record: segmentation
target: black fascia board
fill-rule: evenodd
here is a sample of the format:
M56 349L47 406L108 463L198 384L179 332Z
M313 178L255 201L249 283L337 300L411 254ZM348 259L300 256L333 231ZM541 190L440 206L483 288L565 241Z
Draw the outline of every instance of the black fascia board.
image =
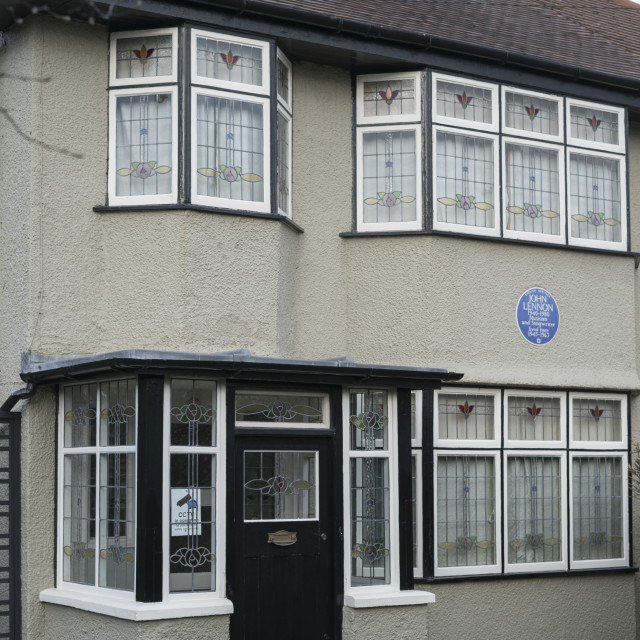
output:
M46 358L38 361L39 356L24 354L21 377L24 381L36 384L48 384L63 381L79 380L100 375L151 373L191 373L195 375L212 375L240 380L296 382L313 382L327 384L375 384L383 386L408 386L413 389L438 388L444 382L454 382L460 380L464 375L443 369L355 363L349 357L323 360L309 360L254 357L248 351L207 354L140 350L135 349L74 358Z

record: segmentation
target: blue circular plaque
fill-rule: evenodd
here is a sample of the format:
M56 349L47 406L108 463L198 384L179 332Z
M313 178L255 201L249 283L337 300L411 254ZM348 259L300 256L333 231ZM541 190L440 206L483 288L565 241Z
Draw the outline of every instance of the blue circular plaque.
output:
M525 339L535 345L543 345L549 343L556 335L559 324L559 311L557 303L551 294L543 288L534 287L524 292L518 302L516 316L519 329Z

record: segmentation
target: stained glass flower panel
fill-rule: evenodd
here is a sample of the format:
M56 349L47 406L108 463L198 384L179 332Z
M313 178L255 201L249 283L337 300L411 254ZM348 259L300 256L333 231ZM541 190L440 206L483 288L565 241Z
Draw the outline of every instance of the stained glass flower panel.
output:
M487 85L467 83L461 80L449 79L444 79L434 76L435 86L435 116L440 118L457 120L463 123L486 125L486 128L492 128L496 123L495 112L497 104L495 88Z
M115 75L117 80L128 79L138 79L142 82L147 82L151 79L168 77L173 75L173 56L175 55L173 43L173 37L171 33L156 34L147 32L143 35L137 35L133 37L117 37L115 43L116 50L115 67Z
M626 447L627 442L623 443L623 434L626 418L623 414L623 407L626 408L626 404L621 399L597 397L592 398L580 397L573 397L571 402L572 408L572 439L579 442L616 443Z
M365 119L375 117L386 117L390 120L400 121L405 117L419 118L418 105L416 98L416 85L417 79L413 77L402 77L394 75L387 78L376 77L376 79L363 81L362 94L362 115Z
M551 97L545 98L538 94L521 93L514 91L504 91L504 122L506 127L523 133L553 137L558 137L561 132L561 125L562 119L559 110L560 101Z
M620 115L618 111L611 111L593 106L584 106L577 104L570 104L569 109L570 137L578 141L585 141L607 145L617 146L621 144L622 123L620 121Z

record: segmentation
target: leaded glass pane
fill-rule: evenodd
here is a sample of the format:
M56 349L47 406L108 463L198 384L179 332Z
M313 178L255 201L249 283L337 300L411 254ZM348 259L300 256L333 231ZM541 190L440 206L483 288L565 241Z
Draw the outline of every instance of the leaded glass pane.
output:
M622 442L622 427L623 421L621 400L615 399L601 399L573 398L573 440L578 441L607 442Z
M289 107L290 95L290 72L289 68L279 56L277 62L277 89L278 95L284 102Z
M290 120L282 111L278 110L276 122L277 152L277 180L278 208L287 215L291 215L289 203L290 188L291 184L290 169L290 125L289 127Z
M218 39L198 36L196 40L197 54L197 75L208 79L258 86L262 86L263 62L263 49L252 45L229 41L224 39Z
M368 223L406 222L417 220L416 196L417 192L416 161L416 130L411 130L364 132L362 136L362 170L364 207L363 212L363 222Z
M95 524L96 496L96 455L84 454L82 455L67 455L64 459L63 527L63 580L70 582L95 585L95 569L96 539Z
M496 481L495 458L487 456L440 456L437 460L437 567L486 566L495 565L497 561L496 538L495 524L496 520Z
M509 564L561 561L563 554L561 492L562 494L561 461L558 457L524 456L507 458L507 548Z
M546 99L536 96L508 91L505 94L505 126L530 133L554 136L559 136L559 124L558 101L550 99Z
M172 192L172 156L173 152L172 97L168 92L159 94L120 96L116 97L116 196L134 196L168 194Z
M92 383L87 385L75 385L64 388L64 447L95 446L96 442L96 399L97 385Z
M417 569L417 552L418 548L417 525L417 515L416 511L417 503L417 468L418 464L416 455L412 455L411 460L411 466L412 492L411 496L412 512L412 540L413 562L413 567Z
M216 503L216 457L211 455L191 454L172 454L170 466L171 471L170 548L169 579L171 592L215 591L215 561L216 541L215 537Z
M389 494L389 460L385 458L364 458L350 459L351 517L351 586L363 585L390 584L390 517Z
M571 138L613 145L618 145L620 142L620 128L619 117L617 113L586 106L570 105L570 134Z
M438 130L436 134L436 184L437 220L442 222L488 228L495 227L494 156L494 142L490 139L464 135Z
M351 450L388 450L388 394L386 390L370 389L355 389L350 391L350 442Z
M442 393L438 393L438 435L439 439L491 440L495 439L495 397L491 395L459 393Z
M624 505L626 498L623 494L623 467L621 457L597 457L573 457L573 560L590 560L614 558L624 557L623 517Z
M172 75L172 34L162 34L160 35L145 35L128 38L124 37L116 39L116 79L138 78L143 79Z
M411 437L412 441L416 439L416 392L411 392Z
M561 212L559 149L534 147L512 143L505 143L505 205L506 229L557 236L561 234L562 217Z
M265 200L264 185L264 106L260 103L238 100L206 95L197 95L197 195L235 200L261 202Z
M136 380L119 380L117 381L104 382L100 384L100 445L105 446L116 446L135 445L136 441Z
M363 82L363 117L387 116L391 119L398 116L413 115L419 117L417 111L415 78L391 78L387 79Z
M507 403L508 439L526 441L561 441L562 413L561 399L557 397L535 396L508 396Z
M317 475L317 451L246 451L244 455L244 473L243 477L244 497L244 521L269 520L297 520L318 518L317 503L318 480Z
M458 82L437 80L436 115L475 123L492 124L494 107L491 89Z
M298 395L283 393L266 393L244 392L238 391L236 395L236 423L241 427L243 422L257 423L265 423L265 427L275 424L292 424L298 426L307 425L311 426L324 424L326 416L324 416L324 396L307 395L303 394Z
M171 446L216 446L215 428L216 420L216 383L208 380L190 379L171 379Z
M571 215L570 232L572 238L617 242L621 242L621 222L623 213L621 203L620 163L619 159L602 156L586 155L570 152L570 211Z
M99 586L132 591L134 586L135 548L135 454L101 454L100 459L100 549Z

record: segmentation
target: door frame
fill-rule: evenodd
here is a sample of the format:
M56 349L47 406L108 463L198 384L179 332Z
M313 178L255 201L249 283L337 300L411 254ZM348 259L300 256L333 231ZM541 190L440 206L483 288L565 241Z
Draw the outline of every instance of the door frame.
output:
M271 382L228 379L226 393L226 463L227 509L226 536L226 597L234 601L234 584L236 584L236 557L240 550L236 542L236 530L238 518L243 519L243 513L235 513L235 507L239 500L236 494L236 474L240 472L236 467L236 441L244 437L279 438L293 437L302 439L309 438L322 438L330 441L331 457L331 466L333 474L331 505L332 510L331 525L328 529L334 542L333 547L332 567L333 577L332 583L334 606L333 632L335 640L340 640L342 629L343 581L344 572L343 507L343 435L342 385L304 384L295 381ZM329 411L330 427L321 429L280 427L272 429L265 427L243 427L237 432L235 426L235 399L237 390L261 390L268 391L281 390L294 392L325 393L329 396ZM233 618L232 614L231 623L231 639L233 640Z

